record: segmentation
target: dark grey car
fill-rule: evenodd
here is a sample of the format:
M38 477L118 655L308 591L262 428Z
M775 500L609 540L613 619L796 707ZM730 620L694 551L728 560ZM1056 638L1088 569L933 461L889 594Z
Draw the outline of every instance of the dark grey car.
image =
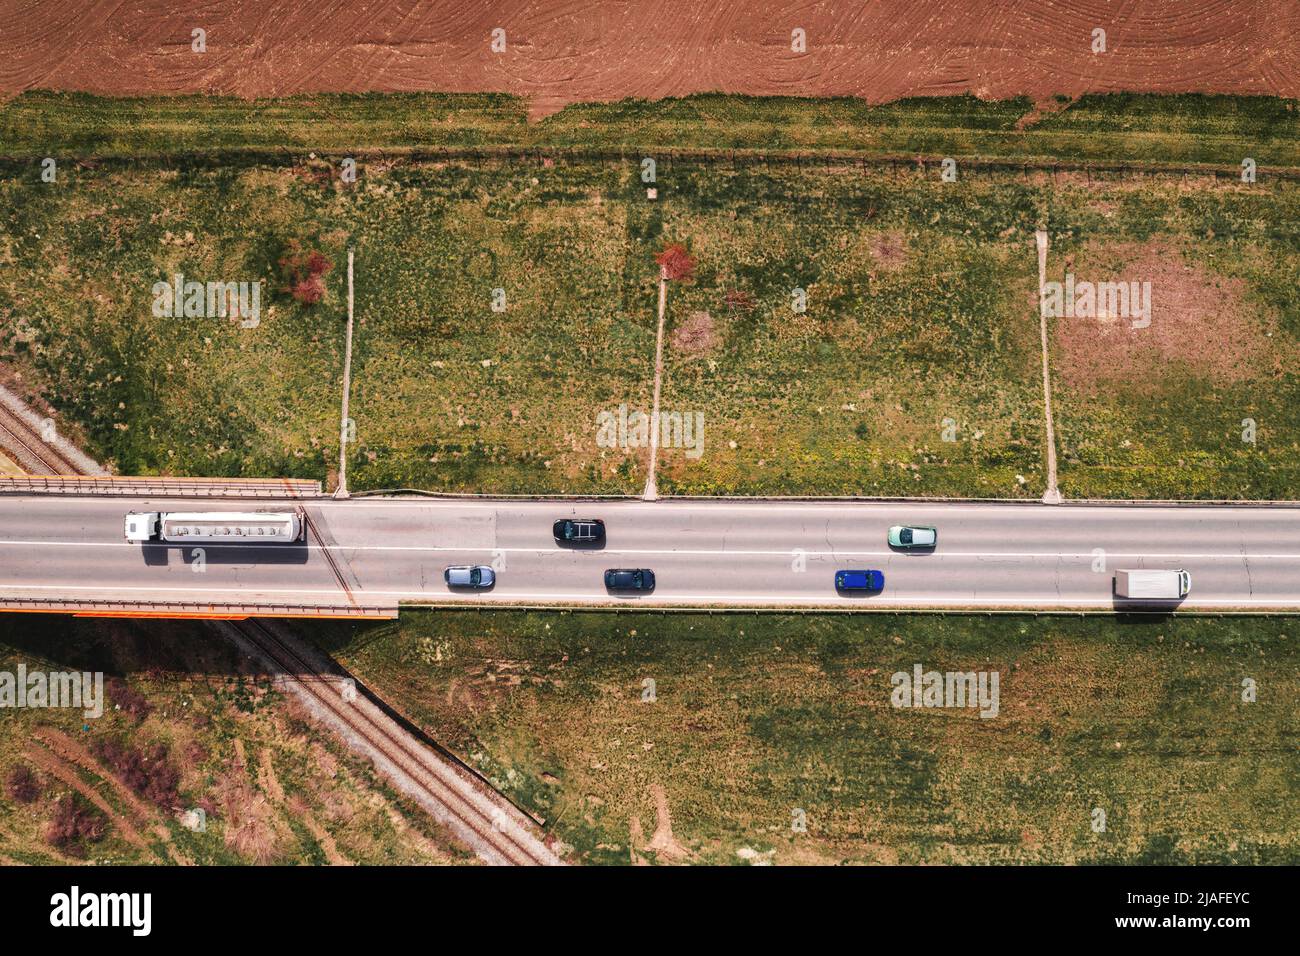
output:
M603 543L605 539L605 529L603 519L569 519L557 519L553 525L553 536L557 543L579 545L598 545Z
M649 569L610 569L605 571L604 578L606 588L611 591L652 591L655 587L655 576L653 571Z

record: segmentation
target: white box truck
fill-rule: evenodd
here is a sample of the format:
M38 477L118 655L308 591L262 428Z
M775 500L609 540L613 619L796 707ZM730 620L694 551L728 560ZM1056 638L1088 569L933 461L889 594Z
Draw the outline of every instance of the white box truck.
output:
M1141 600L1179 600L1187 596L1190 590L1190 574L1185 570L1131 570L1115 570L1115 593L1118 597Z

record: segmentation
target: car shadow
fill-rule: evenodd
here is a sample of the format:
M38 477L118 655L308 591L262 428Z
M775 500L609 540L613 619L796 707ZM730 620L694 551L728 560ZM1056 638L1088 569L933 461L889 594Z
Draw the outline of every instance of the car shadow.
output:
M1112 596L1112 608L1120 617L1121 624L1127 619L1128 623L1147 622L1172 617L1174 613L1184 602L1186 598L1160 600L1148 599L1131 599Z

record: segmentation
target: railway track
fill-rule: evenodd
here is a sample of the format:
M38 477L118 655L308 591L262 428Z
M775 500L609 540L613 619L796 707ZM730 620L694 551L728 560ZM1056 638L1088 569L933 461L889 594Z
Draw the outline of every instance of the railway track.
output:
M327 672L320 661L308 660L309 654L294 646L297 642L276 632L278 625L255 619L227 625L255 647L269 662L289 676L314 708L342 731L346 742L375 760L376 765L487 863L498 865L562 865L562 861L539 837L527 817L469 771L412 738L397 722L365 695L350 687L346 678Z
M29 425L0 404L0 447L9 452L19 466L32 474L43 475L79 475L85 473L33 431Z

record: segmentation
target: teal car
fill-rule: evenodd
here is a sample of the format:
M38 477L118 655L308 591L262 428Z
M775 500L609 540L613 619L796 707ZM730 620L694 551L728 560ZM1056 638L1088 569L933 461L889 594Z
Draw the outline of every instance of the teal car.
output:
M894 526L889 529L888 536L888 543L891 547L910 550L931 549L937 545L937 530L931 527Z

